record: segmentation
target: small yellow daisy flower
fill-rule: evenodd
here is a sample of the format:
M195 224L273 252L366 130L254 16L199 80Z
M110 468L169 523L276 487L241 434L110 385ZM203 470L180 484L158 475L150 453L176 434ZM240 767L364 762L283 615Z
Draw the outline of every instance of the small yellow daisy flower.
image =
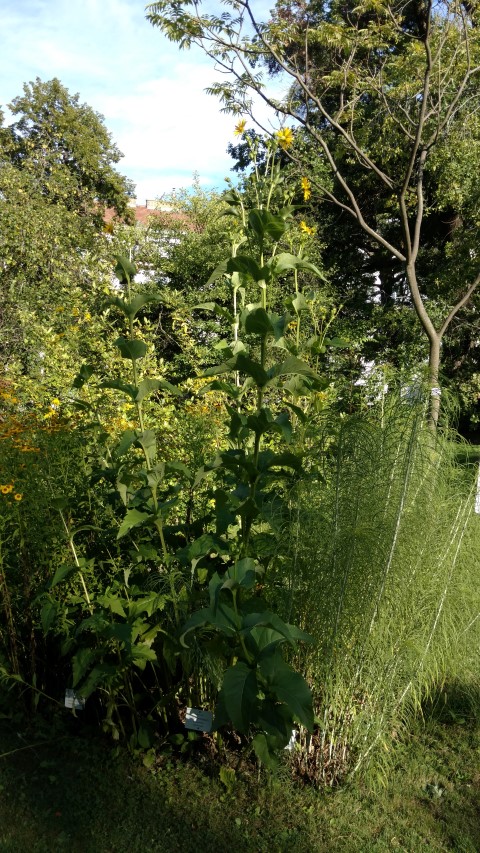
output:
M242 136L245 130L246 124L246 119L243 119L239 120L235 127L234 131L234 135L237 136Z
M23 496L21 493L16 493L14 496L14 500L18 502L22 500Z
M309 227L303 219L300 223L300 228L305 234L309 236L313 236L315 232L315 228L313 227Z
M292 145L294 139L292 129L285 127L276 132L276 137L281 147L286 151Z
M311 195L311 186L310 182L307 177L302 177L301 181L301 185L303 192L304 197L304 201L308 201L310 199Z

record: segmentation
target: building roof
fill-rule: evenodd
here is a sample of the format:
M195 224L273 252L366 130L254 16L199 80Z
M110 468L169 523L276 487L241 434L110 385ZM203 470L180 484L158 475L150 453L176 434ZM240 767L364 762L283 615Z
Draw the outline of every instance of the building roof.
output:
M162 220L167 228L175 223L184 224L186 227L191 228L187 217L180 213L173 211L172 206L166 203L156 201L147 199L144 205L138 205L136 199L133 198L129 206L134 212L135 216L135 223L146 226L151 218ZM107 208L104 215L104 220L107 224L111 222L118 217L114 208Z

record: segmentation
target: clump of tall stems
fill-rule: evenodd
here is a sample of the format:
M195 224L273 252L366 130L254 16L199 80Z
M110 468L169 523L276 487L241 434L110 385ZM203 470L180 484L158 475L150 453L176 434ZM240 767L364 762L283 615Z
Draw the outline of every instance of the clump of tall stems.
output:
M316 638L317 644L305 652L304 667L317 699L318 737L304 746L302 769L319 781L384 763L403 724L437 686L454 679L467 689L475 687L478 696L478 650L480 646L480 596L478 587L480 520L475 513L475 467L456 463L461 445L449 435L433 435L426 422L425 406L392 394L366 412L342 419L325 419L310 448L310 461L321 473L298 486L292 511L291 572L285 605L297 621Z

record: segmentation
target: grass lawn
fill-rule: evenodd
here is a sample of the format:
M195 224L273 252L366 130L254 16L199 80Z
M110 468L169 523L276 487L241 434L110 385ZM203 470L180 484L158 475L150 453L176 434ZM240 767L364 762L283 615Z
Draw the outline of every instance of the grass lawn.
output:
M5 720L0 725L0 853L52 853L65 850L86 853L148 853L154 851L169 853L298 853L405 850L414 852L451 850L474 853L480 852L480 729L471 722L446 724L438 721L417 725L407 742L396 746L393 768L384 785L372 790L360 777L344 788L323 792L291 783L285 767L273 777L239 777L229 791L217 776L206 775L197 765L167 760L153 772L124 753L114 758L110 745L84 733L53 732L47 726L30 734L18 724Z

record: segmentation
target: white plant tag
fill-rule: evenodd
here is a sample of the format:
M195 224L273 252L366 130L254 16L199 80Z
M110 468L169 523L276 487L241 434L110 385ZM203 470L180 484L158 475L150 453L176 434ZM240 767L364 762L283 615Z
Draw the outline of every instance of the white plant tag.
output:
M292 730L291 735L289 742L285 747L284 749L290 751L294 749L296 742L297 736L297 732L296 730Z
M85 699L81 697L76 695L73 689L66 688L65 693L65 707L71 709L80 710L84 710L85 706Z
M200 709L192 708L187 708L186 711L185 724L185 728L190 730L202 732L208 732L211 730L213 721L213 715L211 712Z

